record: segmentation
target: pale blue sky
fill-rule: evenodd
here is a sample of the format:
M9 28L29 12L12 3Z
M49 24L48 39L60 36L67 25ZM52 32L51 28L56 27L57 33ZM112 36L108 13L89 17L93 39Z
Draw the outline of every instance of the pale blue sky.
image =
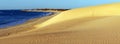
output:
M120 2L120 0L0 0L0 9L22 9L35 8L73 8L84 7L96 5L102 4L111 3Z

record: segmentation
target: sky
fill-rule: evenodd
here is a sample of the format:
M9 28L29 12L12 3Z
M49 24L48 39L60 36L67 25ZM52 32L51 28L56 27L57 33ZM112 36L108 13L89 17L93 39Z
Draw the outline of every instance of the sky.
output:
M120 2L120 0L0 0L0 9L26 9L39 8L68 8L66 9L71 8L76 8L85 7L98 5L103 4L113 3Z

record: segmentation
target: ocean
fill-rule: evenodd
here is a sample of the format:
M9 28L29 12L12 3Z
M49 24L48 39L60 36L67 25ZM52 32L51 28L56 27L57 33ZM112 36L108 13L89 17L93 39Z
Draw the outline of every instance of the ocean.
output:
M18 10L0 10L0 28L5 28L18 25L24 23L29 20L32 19L36 18L40 18L46 16L53 14L52 12L29 12Z

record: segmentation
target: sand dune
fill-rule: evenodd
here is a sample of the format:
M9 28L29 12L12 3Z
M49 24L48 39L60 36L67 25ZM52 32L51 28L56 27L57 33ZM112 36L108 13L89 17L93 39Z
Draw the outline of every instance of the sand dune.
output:
M120 20L120 3L115 3L117 4L109 4L98 6L96 6L84 8L69 10L61 13L56 16L53 17L47 20L44 21L46 22L38 23L37 21L37 24L30 26L27 27L32 27L30 29L26 31L22 31L19 33L18 33L16 32L19 32L20 31L15 31L16 33L18 34L11 34L8 36L0 37L0 44L120 44L120 38L119 40L120 34L120 25L119 27L120 23L119 24ZM21 25L25 27L27 26L25 25ZM15 28L18 29L20 28Z
M90 7L84 8L82 8L78 9L80 8L76 9L70 10L62 13L45 22L36 26L37 27L42 27L43 25L43 27L48 25L53 24L55 23L64 21L78 18L92 17L95 16L93 17L102 16L114 16L118 15L119 17L120 11L120 5L119 7L120 4L118 3L116 4L108 4L101 6ZM64 19L63 20L63 18L64 18Z
M49 29L47 30L43 30L41 31L39 30L35 32L24 34L19 34L19 36L16 36L12 37L14 36L7 38L1 39L0 42L2 44L8 44L6 43L15 44L108 44L106 43L110 44L114 44L112 43L118 44L119 42L119 28L118 24L119 26L120 24L116 23L119 22L120 22L120 21L117 20L120 19L120 17L100 17L102 18L98 18L93 20L88 19L90 20L87 19L85 22L79 22L82 20L78 19L71 20L72 22L69 21L60 23L59 24L55 24L47 27L48 28L43 28L45 29ZM67 25L62 25L64 24L69 24ZM7 43L3 41L8 41ZM74 25L75 26L70 26L70 25ZM102 25L105 24L107 25Z

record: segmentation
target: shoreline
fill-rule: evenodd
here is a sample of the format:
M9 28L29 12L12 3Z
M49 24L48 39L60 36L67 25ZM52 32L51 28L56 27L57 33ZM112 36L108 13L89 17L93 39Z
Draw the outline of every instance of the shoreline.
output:
M34 28L33 25L39 24L55 16L60 13L62 12L57 12L52 15L47 16L40 18L36 18L26 21L25 23L14 26L8 27L9 28L4 28L0 29L0 32L3 32L1 33L0 34L0 37L2 37L10 35L19 33L25 31L29 30Z

